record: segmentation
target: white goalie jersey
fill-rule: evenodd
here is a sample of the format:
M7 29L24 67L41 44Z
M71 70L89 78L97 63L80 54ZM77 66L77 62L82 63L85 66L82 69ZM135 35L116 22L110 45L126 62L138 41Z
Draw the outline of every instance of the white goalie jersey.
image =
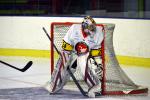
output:
M73 47L72 50L75 52L77 52L75 49L75 48L77 44L78 43L82 42L86 44L88 47L89 51L93 49L97 49L101 48L101 44L104 38L104 36L103 27L99 26L96 26L96 31L92 33L94 34L87 35L83 32L81 26L82 28L81 24L73 24L70 28L68 32L67 33L64 38L64 42L65 42L69 44ZM71 50L72 49L67 46L63 42L63 48L67 50ZM64 48L64 44L65 46Z

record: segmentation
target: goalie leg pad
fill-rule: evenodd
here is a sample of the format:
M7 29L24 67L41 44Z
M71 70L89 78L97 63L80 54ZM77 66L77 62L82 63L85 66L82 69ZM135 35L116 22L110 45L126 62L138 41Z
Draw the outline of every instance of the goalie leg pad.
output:
M92 71L93 75L99 79L100 80L102 80L103 74L103 68L102 61L100 57L92 57L94 58L89 58L88 61L88 66L91 71Z
M88 58L87 61L87 69L86 73L88 74L87 80L86 79L87 83L88 83L90 88L88 92L88 96L93 98L93 96L94 98L96 93L101 94L101 90L102 92L101 87L101 82L103 74L103 70L101 60L101 58ZM91 84L92 82L93 81L88 81L90 79L92 79L95 84Z
M102 61L100 57L92 57L94 58L89 58L88 63L88 69L89 67L91 74L90 72L91 76L95 77L93 79L95 80L96 84L90 88L88 92L88 96L93 98L93 96L94 98L96 93L102 94L101 93L102 89L101 88L101 81L103 76L103 72Z
M67 67L73 64L74 65L72 69L72 67L70 68L73 74L75 72L76 64L74 64L74 61L76 61L76 57L75 57L72 55L67 55L67 53L65 52L62 53L63 58L59 58L59 60L58 60L55 68L52 74L52 76L51 81L46 83L45 87L51 94L54 93L59 92L67 82L70 78L70 76L67 70ZM63 66L64 64L64 68Z
M62 69L62 61L59 57L59 59L56 65L57 66L54 70L51 77L51 80L46 83L45 88L51 93L56 93L54 92L58 89L56 89L62 81L61 75Z

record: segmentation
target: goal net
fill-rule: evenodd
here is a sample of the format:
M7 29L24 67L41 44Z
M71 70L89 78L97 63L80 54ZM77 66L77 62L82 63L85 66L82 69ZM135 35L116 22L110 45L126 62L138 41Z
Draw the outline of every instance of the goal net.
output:
M141 94L146 93L148 92L148 88L143 87L135 84L125 73L121 68L116 58L115 53L113 46L113 33L115 26L114 24L97 24L97 26L104 26L105 33L104 36L104 40L102 44L102 59L104 71L103 73L102 86L102 94L105 95L112 95L129 94ZM51 24L51 26L50 35L52 39L51 44L51 53L50 57L51 63L51 72L52 72L54 68L59 57L59 56L53 47L53 43L54 43L60 52L63 49L61 48L62 44L62 40L65 35L73 23L74 24L80 24L78 23L74 23L66 22L62 23L58 22L55 22ZM78 80L82 80L81 73L80 75L80 70L77 69L76 73L74 74L77 79Z

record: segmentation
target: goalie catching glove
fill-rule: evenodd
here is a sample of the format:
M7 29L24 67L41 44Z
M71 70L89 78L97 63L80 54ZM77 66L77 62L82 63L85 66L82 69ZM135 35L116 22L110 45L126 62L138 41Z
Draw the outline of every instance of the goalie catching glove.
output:
M89 48L88 45L84 42L78 42L75 46L75 51L76 49L77 55L87 54L85 53L89 52Z

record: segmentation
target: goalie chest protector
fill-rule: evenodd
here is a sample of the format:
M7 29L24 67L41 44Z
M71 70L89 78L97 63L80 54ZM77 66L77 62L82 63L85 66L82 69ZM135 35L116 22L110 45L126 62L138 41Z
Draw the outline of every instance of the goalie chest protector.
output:
M87 44L89 50L93 49L97 49L101 48L101 42L102 42L104 38L103 27L101 26L96 26L96 31L91 35L86 36L88 37L84 37L82 31L81 24L73 24L68 31L65 36L64 39L65 42L73 46L74 47L73 50L76 51L75 49L76 45L77 44L81 42L85 43L86 44Z

